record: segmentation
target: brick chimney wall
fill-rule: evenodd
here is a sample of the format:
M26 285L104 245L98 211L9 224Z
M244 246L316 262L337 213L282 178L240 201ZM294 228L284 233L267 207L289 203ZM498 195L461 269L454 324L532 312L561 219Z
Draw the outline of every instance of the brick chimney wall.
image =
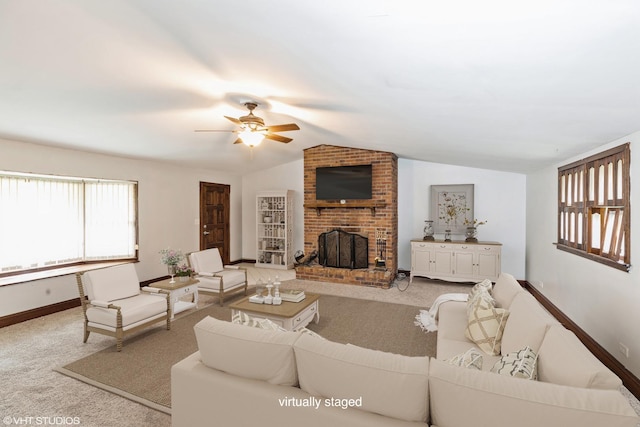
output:
M321 233L339 228L349 232L358 233L367 237L369 246L368 257L369 268L353 270L327 267L316 265L296 267L297 277L302 279L343 283L388 288L397 275L398 220L397 209L398 177L398 166L397 157L394 153L325 145L321 145L304 150L304 253L308 254L317 249L318 237ZM315 168L320 167L349 166L372 164L372 201L348 201L343 205L336 203L331 207L318 210L314 206L317 201L315 197L316 181ZM376 247L376 239L381 236L386 239L385 269L375 269ZM367 207L354 207L357 202L375 203L377 207L373 210Z

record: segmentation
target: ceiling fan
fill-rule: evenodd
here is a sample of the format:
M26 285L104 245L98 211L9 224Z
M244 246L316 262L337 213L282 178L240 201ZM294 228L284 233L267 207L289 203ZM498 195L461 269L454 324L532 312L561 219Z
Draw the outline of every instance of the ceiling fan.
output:
M284 143L289 143L294 139L275 134L274 132L292 131L300 129L298 125L293 123L280 125L267 126L262 118L253 114L253 110L259 105L255 102L247 102L243 104L249 111L248 115L237 118L226 116L224 117L240 127L240 129L228 131L226 130L217 130L205 129L195 130L195 132L231 132L236 133L240 136L233 144L243 143L251 147L259 145L264 138L269 139Z

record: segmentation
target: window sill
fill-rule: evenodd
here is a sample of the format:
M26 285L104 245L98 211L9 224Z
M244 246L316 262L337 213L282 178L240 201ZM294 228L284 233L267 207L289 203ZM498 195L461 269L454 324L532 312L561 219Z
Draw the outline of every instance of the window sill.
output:
M585 252L581 250L566 246L559 243L554 243L557 249L588 259L607 266L626 272L629 272L631 265L622 263L616 262L608 258L603 257L593 254Z
M10 285L62 276L74 274L78 272L82 272L106 267L120 265L136 261L106 261L108 262L93 263L78 265L64 267L41 271L13 275L0 278L0 287Z

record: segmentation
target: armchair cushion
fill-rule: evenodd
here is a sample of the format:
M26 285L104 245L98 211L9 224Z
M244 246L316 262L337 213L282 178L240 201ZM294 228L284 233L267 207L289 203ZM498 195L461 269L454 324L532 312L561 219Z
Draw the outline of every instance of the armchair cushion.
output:
M140 294L140 285L134 265L130 263L126 264L89 271L83 274L83 279L88 297L90 301L96 300L108 302L126 298Z
M113 304L121 308L122 320L122 325L125 330L129 326L157 315L164 315L167 311L167 300L165 295L159 295L141 294L136 296L111 302ZM88 308L86 313L88 321L94 324L107 326L115 329L117 325L117 309L111 309L93 306Z
M221 271L224 267L218 248L213 248L191 253L189 256L190 258L190 262L196 273L203 272L210 272L215 273Z
M219 272L213 277L199 277L199 288L211 289L213 291L219 290L220 277L224 278L223 279L224 290L228 290L244 284L246 280L245 272L242 270L224 270Z

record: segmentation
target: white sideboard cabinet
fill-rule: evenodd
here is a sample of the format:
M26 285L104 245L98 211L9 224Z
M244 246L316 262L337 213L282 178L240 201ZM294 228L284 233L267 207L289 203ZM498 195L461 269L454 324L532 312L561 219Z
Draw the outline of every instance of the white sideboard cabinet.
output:
M446 242L442 241L411 240L411 260L410 283L415 275L416 276L460 282L476 282L486 279L496 281L501 272L501 243L493 242L481 242L473 243L461 241Z

